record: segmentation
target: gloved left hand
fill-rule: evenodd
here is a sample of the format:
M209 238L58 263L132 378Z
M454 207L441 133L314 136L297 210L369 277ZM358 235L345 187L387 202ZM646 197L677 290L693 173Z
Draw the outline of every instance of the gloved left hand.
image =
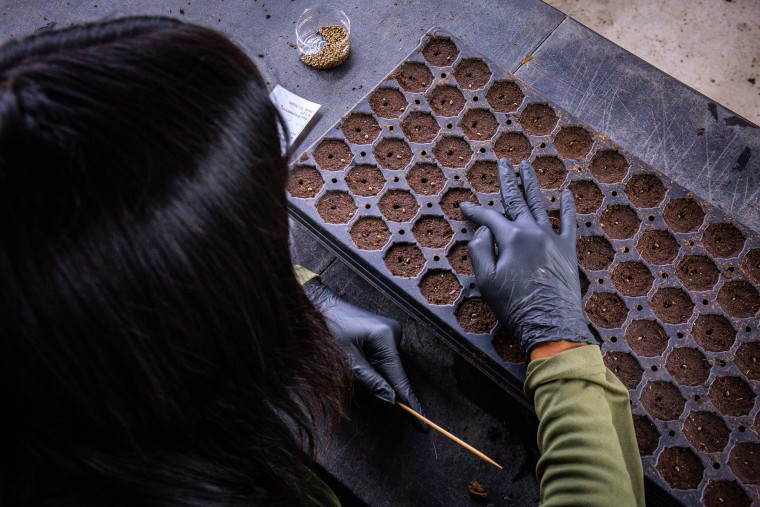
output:
M422 415L422 408L412 389L402 365L398 350L401 337L401 326L397 321L371 313L345 302L317 279L305 283L303 289L313 304L325 316L328 328L346 355L356 381L365 388L372 396L392 406L397 399ZM410 418L416 429L423 432L429 431L427 425Z

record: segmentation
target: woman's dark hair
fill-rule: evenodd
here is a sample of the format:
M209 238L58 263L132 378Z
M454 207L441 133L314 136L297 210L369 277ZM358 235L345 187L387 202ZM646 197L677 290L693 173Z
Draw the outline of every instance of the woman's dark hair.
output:
M309 495L304 464L341 410L347 384L346 367L324 323L295 280L288 250L288 226L285 191L287 172L278 137L279 118L257 69L242 51L216 31L163 18L130 18L38 34L0 47L0 368L3 388L2 503L72 498L79 504L196 505L306 504Z

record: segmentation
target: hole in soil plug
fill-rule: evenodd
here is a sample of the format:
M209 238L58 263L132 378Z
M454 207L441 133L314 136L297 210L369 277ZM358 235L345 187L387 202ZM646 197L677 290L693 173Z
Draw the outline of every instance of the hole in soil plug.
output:
M733 317L753 317L760 309L760 296L755 288L749 283L743 280L726 282L720 290L717 300L723 310Z
M491 139L495 134L498 128L498 122L490 111L483 109L470 109L463 117L459 124L459 126L467 138L477 141Z
M676 386L669 382L653 381L646 384L642 390L640 397L641 404L650 415L657 419L664 420L675 420L679 418L684 408L685 400Z
M508 132L501 135L494 144L494 150L499 158L507 157L514 165L523 160L527 160L530 155L532 148L531 144L523 134L514 132Z
M410 278L417 276L423 268L426 262L424 256L420 250L416 245L409 243L396 243L388 251L384 259L386 265L392 274L399 277Z
M571 182L568 187L573 194L575 200L577 212L581 214L588 214L596 212L602 203L603 199L603 194L597 185L592 180L577 180Z
M491 71L486 63L479 59L464 59L458 64L454 74L456 80L462 88L469 89L476 89L481 88L487 84L491 76Z
M486 95L486 99L493 109L498 112L508 113L517 110L523 101L524 95L521 89L515 82L509 81L497 81L491 86Z
M470 160L472 156L472 150L467 142L462 137L444 137L438 143L433 150L438 160L443 166L457 168L464 167Z
M625 332L625 340L630 348L639 356L652 357L658 356L663 353L668 345L668 336L659 324L653 320L634 320Z
M600 224L609 237L616 239L625 239L634 236L639 227L640 221L635 211L628 206L616 204L608 207L601 213Z
M288 190L291 195L298 198L309 198L313 197L320 191L324 184L319 171L312 167L306 166L295 166L290 173L288 183Z
M709 225L704 232L703 241L705 248L716 257L732 257L738 254L742 249L745 242L745 238L741 231L733 225L729 223L715 223Z
M478 201L474 194L470 190L463 188L453 188L446 192L446 193L441 199L440 204L443 211L450 219L460 221L465 220L464 216L459 208L461 202L466 201L478 205Z
M390 231L382 219L375 217L362 217L354 223L350 231L350 237L360 249L369 250L379 250L387 243L390 236Z
M420 291L428 302L435 305L449 305L453 303L459 295L461 288L455 275L448 271L442 270L432 270L424 275L420 283Z
M633 415L633 422L640 455L643 456L647 456L653 454L659 443L660 435L656 427L647 416L640 415Z
M413 235L421 245L430 248L440 248L447 245L453 235L453 232L447 221L441 217L431 216L424 216L417 221L412 230Z
M736 338L736 331L728 320L724 316L717 314L707 314L701 315L697 318L691 331L691 333L697 343L705 350L711 352L720 352L729 350Z
M643 370L637 360L631 354L623 352L608 352L603 358L605 364L629 390L635 389L641 380L643 372Z
M628 198L634 206L641 208L652 208L658 206L662 200L665 194L665 188L660 179L656 176L652 174L635 174L626 185L625 191Z
M380 170L372 165L361 164L356 166L350 170L345 179L348 187L353 194L361 196L370 196L375 195L381 191L385 184L385 180Z
M577 251L578 263L586 269L593 270L602 270L607 268L613 260L614 255L614 251L611 245L607 239L601 236L579 236L577 239Z
M696 349L688 348L675 348L669 355L666 362L666 367L675 381L681 385L692 386L700 385L706 381L710 371L710 365L701 352Z
M470 262L467 246L468 242L464 241L461 241L454 244L447 256L449 263L456 272L465 275L473 275L474 273L471 261Z
M314 151L314 158L316 162L322 169L334 171L343 169L353 160L353 155L344 141L337 139L325 139L317 145Z
M457 116L463 108L466 102L463 95L456 87L449 85L440 85L433 89L429 94L427 98L431 108L436 115L446 117L450 117Z
M382 139L374 148L375 157L379 165L386 169L396 170L404 168L411 161L412 153L408 145L403 139L397 138Z
M558 118L553 109L546 104L529 104L523 111L518 118L524 130L531 135L547 135L553 130L557 123Z
M503 361L511 363L521 363L525 362L525 356L522 351L516 338L513 334L508 331L506 327L502 326L497 331L493 339L492 343L498 355Z
M433 37L427 44L423 50L422 53L424 57L431 65L438 66L448 66L455 60L459 53L459 49L449 38Z
M557 157L551 156L539 156L534 160L533 164L538 180L539 186L544 189L554 189L559 188L566 178L567 172L564 164Z
M346 223L353 217L357 209L352 197L347 192L335 191L327 191L320 199L316 207L319 214L326 223Z
M719 275L719 271L715 265L707 256L685 256L679 263L676 270L676 274L682 282L688 289L696 291L702 291L712 289L717 282Z
M686 322L693 312L694 305L686 292L679 288L675 287L667 287L657 290L651 300L651 308L657 317L664 322L672 324L677 324Z
M362 145L372 143L376 139L380 132L380 128L377 122L372 115L363 113L353 113L346 118L343 123L341 129L347 139L350 143Z
M666 223L676 232L688 232L696 229L702 224L704 217L704 213L700 206L691 198L677 198L670 200L667 204L663 213L663 217Z
M614 270L612 274L612 281L616 288L625 296L641 296L646 295L652 285L654 278L648 268L642 263L635 261L627 261L619 264Z
M715 379L710 387L709 396L713 403L724 415L735 416L749 415L754 405L755 394L750 386L744 380L739 377L719 377Z
M669 232L662 230L651 230L644 232L641 236L637 245L637 249L643 258L650 263L658 265L669 264L676 258L680 246Z
M383 118L396 118L400 117L406 108L407 104L405 97L399 90L391 88L379 88L370 94L369 99L369 103L370 107L375 114Z
M431 141L438 135L440 128L437 122L431 114L423 112L413 112L404 119L401 123L401 127L404 133L409 140L415 143L426 143Z
M405 190L390 190L379 199L378 204L380 211L388 220L396 222L406 222L412 219L417 213L419 206L412 194Z
M628 313L628 309L623 301L617 294L611 293L594 293L590 298L586 304L586 312L591 321L596 325L603 328L618 328L624 323Z
M593 158L590 165L590 170L593 176L599 181L603 183L616 183L622 181L628 170L629 164L625 157L616 151L608 150L604 150L596 153Z
M397 72L393 76L399 84L401 88L408 92L423 92L429 87L433 80L432 74L425 64L417 62L405 62Z
M458 307L456 314L459 323L466 332L478 334L488 333L496 324L496 317L482 298L467 298Z
M407 175L407 182L413 191L419 194L428 195L433 195L439 193L445 184L445 178L443 173L435 164L427 163L418 163L411 169Z
M698 450L704 452L719 452L723 450L728 442L730 433L728 428L722 418L711 412L696 411L698 412L691 412L684 422L683 432L691 444Z
M663 450L657 462L657 467L664 481L675 489L696 489L701 482L704 471L704 467L698 457L687 447L670 447Z

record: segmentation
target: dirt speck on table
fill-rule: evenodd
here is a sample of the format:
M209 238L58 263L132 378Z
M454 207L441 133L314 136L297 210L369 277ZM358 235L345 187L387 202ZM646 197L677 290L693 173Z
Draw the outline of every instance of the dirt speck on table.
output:
M482 501L487 499L488 495L484 488L477 480L473 479L469 483L467 487L469 494L474 498Z

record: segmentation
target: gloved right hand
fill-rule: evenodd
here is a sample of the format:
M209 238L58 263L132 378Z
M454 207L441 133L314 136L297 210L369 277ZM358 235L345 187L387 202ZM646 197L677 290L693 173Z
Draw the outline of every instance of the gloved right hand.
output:
M517 338L527 358L535 346L541 343L564 340L580 343L598 343L588 326L582 303L576 253L576 231L575 204L570 190L564 190L561 200L561 231L559 235L553 233L533 167L525 160L519 167L525 193L524 199L512 166L507 159L500 159L498 165L501 195L507 218L496 211L464 202L459 207L468 220L481 226L468 245L477 283L481 293L498 318Z

